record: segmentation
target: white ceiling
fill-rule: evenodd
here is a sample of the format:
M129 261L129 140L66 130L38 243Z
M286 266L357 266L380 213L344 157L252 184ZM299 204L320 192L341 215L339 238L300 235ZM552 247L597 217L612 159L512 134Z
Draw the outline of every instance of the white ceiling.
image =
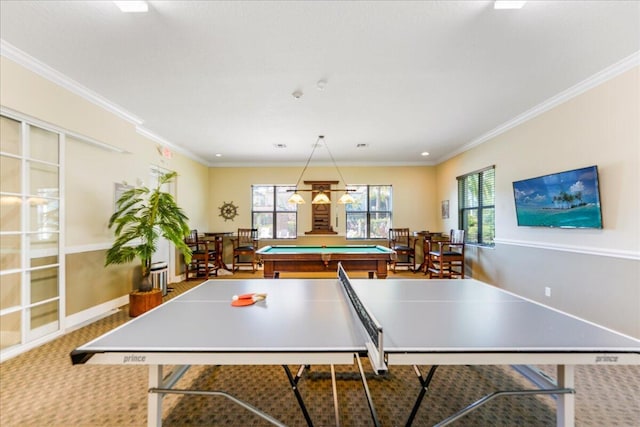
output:
M146 14L123 14L109 1L0 1L0 35L3 43L29 55L140 119L142 131L209 165L300 164L306 160L318 135L323 134L335 160L342 165L375 164L436 164L473 145L549 99L640 51L640 1L529 1L522 10L494 10L492 1L152 1ZM319 80L327 81L323 91L316 86ZM303 92L299 100L291 96L294 91Z

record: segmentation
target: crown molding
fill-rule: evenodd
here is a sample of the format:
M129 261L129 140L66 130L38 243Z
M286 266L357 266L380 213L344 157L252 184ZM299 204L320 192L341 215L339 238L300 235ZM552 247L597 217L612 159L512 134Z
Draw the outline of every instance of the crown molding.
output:
M145 121L121 107L92 91L70 78L29 55L0 38L0 55L11 60L44 78L64 88L90 102L114 114L118 117L134 125L139 134L161 145L170 147L171 149L184 155L200 163L204 162L194 154L177 145L172 143L141 126Z
M56 70L29 55L3 40L0 38L0 55L11 60L44 78L64 88L98 106L137 126L142 124L143 120L119 106L110 101Z
M443 162L454 157L496 137L501 134L542 114L597 86L598 86L631 69L640 65L640 50L636 52L604 69L579 83L563 91L508 121L488 132L484 134L439 160Z
M156 134L146 128L142 126L136 126L136 132L142 136L146 138L163 146L167 147L176 152L182 154L182 155L208 167L211 165L203 161L202 159L192 152L180 146L175 144Z

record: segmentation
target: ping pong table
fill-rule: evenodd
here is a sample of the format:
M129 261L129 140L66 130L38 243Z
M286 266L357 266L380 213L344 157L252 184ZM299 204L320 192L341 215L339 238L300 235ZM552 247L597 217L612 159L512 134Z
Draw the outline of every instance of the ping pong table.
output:
M223 396L275 425L284 424L250 404L222 391L176 389L174 385L191 365L282 365L307 423L313 425L297 385L308 365L331 365L336 423L339 423L334 366L357 364L374 424L380 425L360 357L367 355L374 371L381 376L395 365L413 365L420 384L420 390L406 424L412 423L438 365L515 365L537 385L526 390L498 390L473 403L437 425L449 424L496 397L517 394L550 394L556 396L557 425L574 425L574 366L581 365L640 364L640 341L472 279L450 280L389 279L385 280L349 279L340 266L337 279L311 279L209 280L71 352L73 364L149 365L148 426L162 425L162 398L169 393ZM233 295L253 292L268 293L267 299L246 307L231 307ZM557 383L531 369L530 365L557 365ZM174 364L173 371L163 378L163 368ZM295 376L287 365L301 365ZM431 365L426 376L418 367Z

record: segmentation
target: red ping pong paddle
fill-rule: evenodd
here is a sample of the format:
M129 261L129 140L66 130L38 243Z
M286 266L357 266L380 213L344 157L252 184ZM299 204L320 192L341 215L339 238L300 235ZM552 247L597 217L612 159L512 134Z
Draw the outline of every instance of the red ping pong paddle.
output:
M251 305L259 301L266 299L267 295L266 293L246 293L248 294L236 295L233 296L231 305L237 307L242 306L246 306Z

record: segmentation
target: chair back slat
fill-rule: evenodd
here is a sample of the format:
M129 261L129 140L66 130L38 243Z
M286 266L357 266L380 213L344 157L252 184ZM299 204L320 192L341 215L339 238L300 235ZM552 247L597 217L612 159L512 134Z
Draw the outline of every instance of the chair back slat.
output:
M196 246L198 241L198 234L196 229L190 231L189 235L185 237L184 242L189 246Z
M389 239L394 246L400 245L405 246L409 246L410 239L409 228L389 228Z
M453 244L463 244L464 242L464 230L458 230L452 229L450 232L450 243Z
M257 239L257 229L253 229L239 228L237 234L237 247L255 246Z

